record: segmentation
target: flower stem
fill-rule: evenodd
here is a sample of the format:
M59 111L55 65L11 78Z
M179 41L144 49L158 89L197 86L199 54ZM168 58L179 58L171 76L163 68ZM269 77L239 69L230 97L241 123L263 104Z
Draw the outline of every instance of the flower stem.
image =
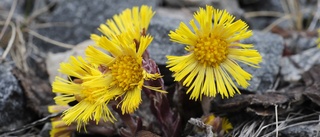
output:
M150 105L150 109L157 119L161 126L161 129L165 137L176 137L179 135L180 127L180 115L172 110L170 106L169 101L166 95L162 93L153 91L149 90L151 89L143 88L143 90L150 100L151 101ZM159 69L155 62L151 59L150 58L147 49L143 55L143 63L145 70L152 74L158 73L159 75L160 73ZM162 78L160 78L156 80L151 80L145 81L145 85L151 86L154 87L161 87L161 90L165 90L164 87L164 82Z

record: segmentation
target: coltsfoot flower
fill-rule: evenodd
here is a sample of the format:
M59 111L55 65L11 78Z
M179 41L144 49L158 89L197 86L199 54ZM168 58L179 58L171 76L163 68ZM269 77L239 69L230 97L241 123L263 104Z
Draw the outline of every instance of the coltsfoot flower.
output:
M108 86L108 92L112 93L116 98L120 98L121 109L123 114L126 113L133 113L138 107L142 101L141 97L141 93L142 87L148 88L156 91L166 93L166 92L155 87L148 86L144 85L144 80L155 79L162 77L158 74L150 74L143 68L142 63L142 56L144 52L153 39L150 35L140 37L138 46L134 41L130 42L126 40L128 38L127 34L121 34L111 39L106 38L108 37L102 36L97 44L99 46L89 46L86 51L86 55L90 63L97 64L104 67L107 70L105 74L108 82L104 83ZM99 50L101 48L111 54L110 55L105 52Z
M114 15L112 19L108 19L105 24L101 24L98 30L103 34L109 39L113 39L115 35L116 36L125 33L127 33L127 38L130 40L138 40L135 42L139 41L141 36L145 36L152 18L155 13L156 12L152 11L152 7L146 5L142 5L139 9L139 7L134 7L131 9L127 9L118 15ZM97 42L102 37L100 36L92 33L91 37L93 40Z
M211 6L206 6L206 9L201 8L194 15L196 22L192 19L189 23L192 29L192 31L186 24L181 23L178 29L171 31L169 35L172 41L178 43L187 45L185 49L190 53L183 56L167 56L168 60L167 65L174 73L175 81L182 81L183 85L189 87L187 93L191 92L190 98L197 100L198 98L202 99L202 95L213 97L218 93L223 97L233 96L236 92L240 93L233 81L232 76L237 83L237 84L245 88L249 86L248 80L250 80L252 76L238 65L237 61L253 67L258 67L258 63L262 61L262 58L258 51L253 49L253 44L242 44L237 41L248 38L252 35L252 31L247 30L248 26L246 23L240 20L235 21L235 17L231 15L225 10L221 10L215 9Z
M60 105L66 105L72 102L77 102L77 104L63 112L63 119L67 125L76 122L78 130L92 120L98 123L101 119L113 122L115 118L108 107L110 101L120 100L119 106L121 105L122 113L133 113L138 107L141 102L141 93L142 87L148 88L160 92L165 93L165 91L159 89L159 87L153 87L144 85L144 80L156 79L161 77L160 74L150 74L143 69L142 62L142 55L151 42L153 38L146 34L150 21L154 14L151 7L144 5L140 7L134 7L131 9L127 9L120 14L113 17L113 20L107 20L106 24L102 24L99 29L104 35L100 36L94 34L90 37L96 42L96 46L89 46L86 50L86 54L87 58L77 57L71 57L69 63L61 63L60 72L67 75L68 79L57 77L52 85L54 93L60 93L55 99L56 103Z
M201 118L203 119L202 120L205 124L210 125L213 127L213 131L221 136L222 136L226 133L228 133L232 128L233 130L233 126L232 125L227 118L216 117L214 114L210 114Z
M64 111L63 115L63 119L67 125L69 125L74 122L77 122L77 128L79 131L81 127L89 122L89 120L93 120L97 122L101 119L105 121L109 121L113 122L115 119L113 115L106 104L111 100L114 99L115 95L107 90L108 88L106 84L110 82L109 77L106 73L104 67L91 64L86 61L81 57L75 57L71 56L69 62L60 64L60 72L67 75L69 79L64 79L60 77L56 77L52 85L53 92L61 94L54 98L57 105L67 105L72 102L79 102L65 111Z
M69 126L60 118L62 117L58 117L56 118L52 118L51 121L52 128L50 132L50 136L53 137L70 137L75 130L76 132L76 126L72 125L69 125ZM50 113L58 113L66 110L71 107L68 106L52 105L47 107Z

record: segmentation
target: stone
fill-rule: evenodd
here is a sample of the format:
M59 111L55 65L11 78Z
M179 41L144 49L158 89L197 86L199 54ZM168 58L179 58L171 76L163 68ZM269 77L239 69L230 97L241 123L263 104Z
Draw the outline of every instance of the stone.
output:
M317 124L304 124L300 125L294 126L284 129L283 131L280 131L280 134L284 136L297 137L315 137L319 136L319 125Z
M251 80L249 81L250 85L246 90L254 92L263 92L273 88L273 86L276 80L276 78L280 70L280 61L282 57L282 54L284 47L283 45L284 41L282 37L278 35L270 33L266 33L259 31L253 31L253 35L249 38L242 41L240 42L243 43L253 44L254 48L258 50L262 57L262 62L259 64L260 68L253 68L246 65L240 64L241 67L248 72L253 76Z
M316 43L317 38L315 37L307 37L306 34L294 33L293 33L291 38L289 38L286 40L285 40L288 50L295 54L296 53L300 54L299 53L301 52L311 48L316 47L317 44Z
M20 1L18 0L17 3L16 8L15 6L14 16L15 14L18 15L18 14L22 15L26 13L26 10L31 10L27 8L31 8L29 7L31 6L27 7L26 5L26 1ZM12 6L14 2L14 0L1 0L0 9L6 11L8 11L9 12L12 7Z
M134 1L130 0L107 0L109 1L101 0L96 0L92 1L84 0L62 0L64 1L59 1L52 13L47 13L40 17L40 19L47 23L59 22L64 24L64 26L56 26L45 28L37 29L38 33L44 36L49 38L60 42L74 45L85 40L90 38L90 34L95 33L100 34L97 29L99 25L106 22L106 20L112 18L113 15L121 12L127 8L131 8L134 6L147 5L152 6L154 10L160 1L156 0L138 0ZM48 51L57 52L65 51L67 49L50 44L38 39L35 39L34 42L41 50L48 52Z
M212 3L216 0L164 0L165 5L176 7L200 7L198 6L205 7L203 6L214 4Z
M0 50L0 56L1 54L0 58L0 62L4 60L7 61L12 61L12 58L10 54L6 54L8 55L4 58L6 59L2 59L2 54L3 56L4 51L1 47Z
M159 15L156 14L154 18L152 20L148 31L154 38L147 50L149 51L150 56L157 64L159 68L164 80L166 84L170 84L173 83L172 72L167 68L166 67L167 58L165 57L168 55L176 55L178 56L183 55L187 53L184 49L185 46L177 43L173 42L170 41L170 37L168 35L171 29L173 32L179 26L181 19L171 18L164 15L163 16ZM184 21L185 23L190 21Z
M179 25L182 20L177 19L173 18L169 18L164 16L158 16L156 15L151 22L150 26L148 31L154 38L152 42L148 48L149 53L152 59L154 59L157 64L160 65L166 65L166 61L167 61L166 55L175 55L179 56L187 53L184 49L184 45L173 42L170 41L170 37L168 35L171 29L173 31L178 28ZM184 23L189 22L187 21L183 21Z
M56 76L61 76L59 77L67 78L67 76L58 72L58 70L60 67L60 63L64 62L68 62L70 58L70 56L76 56L74 57L80 56L85 57L85 50L89 45L93 45L95 44L94 41L93 41L89 39L78 44L70 50L63 52L54 53L50 52L48 54L45 63L46 63L46 67L49 77L49 81L51 84L54 80Z
M30 113L27 108L25 99L24 94L18 82L18 81L10 71L11 71L11 66L8 65L4 63L0 65L0 133L6 131L12 130L21 127L32 120Z
M217 4L217 8L222 10L225 9L232 15L233 15L237 18L239 18L243 17L244 13L244 10L241 8L240 7L239 2L234 0L224 0L222 1L218 1Z
M302 76L302 74L310 69L313 65L320 64L320 59L319 61L320 55L319 48L315 47L304 51L299 54L294 55L286 57L283 57L281 60L281 66L280 64L281 70L281 74L283 77L284 81L291 82L296 82L300 80Z

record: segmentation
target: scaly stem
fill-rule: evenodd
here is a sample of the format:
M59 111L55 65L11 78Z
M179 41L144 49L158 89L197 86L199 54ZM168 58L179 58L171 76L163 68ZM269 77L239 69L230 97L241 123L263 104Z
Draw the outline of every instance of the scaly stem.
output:
M176 137L179 135L180 127L180 117L178 113L176 113L171 109L168 98L167 98L166 94L161 93L159 92L151 91L150 89L144 88L143 90L149 98L151 102L150 107L151 110L153 114L154 114L161 126L161 129L165 137ZM157 73L160 74L159 68L153 60L149 58L149 55L147 51L143 54L143 63L145 70L149 73L153 74ZM161 87L161 90L165 90L164 87L164 82L162 78L158 78L160 79L154 80L145 81L145 85L156 87Z

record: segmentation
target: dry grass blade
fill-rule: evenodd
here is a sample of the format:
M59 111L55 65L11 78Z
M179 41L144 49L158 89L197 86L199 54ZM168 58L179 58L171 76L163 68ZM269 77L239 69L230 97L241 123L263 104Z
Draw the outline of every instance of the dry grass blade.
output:
M253 122L249 124L244 126L244 128L242 128L242 130L239 136L252 136L252 133L254 133L254 129L257 125L257 122Z
M276 137L278 137L278 133L279 129L278 124L278 113L277 109L278 111L277 107L279 106L275 105L275 112L276 124L275 122L276 126Z
M289 14L290 14L292 18L292 22L294 23L297 30L302 30L302 14L300 10L300 4L298 0L287 0L288 10L289 8Z
M50 8L56 4L56 1L54 1L50 3L46 6L38 10L33 12L26 20L27 25L28 24L35 18L42 14L47 12Z
M306 115L299 113L300 114L295 114L291 113L283 120L271 123L267 122L271 120L274 118L267 118L259 122L259 120L251 120L243 123L246 123L244 124L239 125L239 127L235 128L233 132L233 136L260 136L264 137L273 136L278 136L278 132L279 132L292 127L302 125L315 124L320 122L320 118L313 120L314 118L319 116L319 112L317 112L310 114ZM310 120L305 120L308 119Z
M273 27L286 20L291 19L292 22L297 30L302 30L303 28L303 16L300 8L300 4L298 0L280 0L282 8L284 11L284 13L269 11L252 12L246 13L245 17L254 17L265 16L276 17L280 17L264 29L262 30L265 31L270 31Z
M268 32L269 31L274 27L282 22L286 20L291 19L291 16L290 15L286 15L276 20L264 29L261 31Z
M308 31L310 31L314 30L316 26L319 21L320 17L320 0L318 0L317 3L317 9L315 15L313 17L312 21L309 26L308 29Z
M27 60L27 58L30 54L31 49L27 48L26 44L21 28L21 24L18 22L16 22L17 40L15 45L19 48L13 48L16 50L12 50L11 55L12 59L14 60L15 64L18 68L27 72L29 71L29 67L26 60ZM27 50L28 49L30 50Z
M1 31L0 36L0 40L1 40L10 22L13 15L15 8L16 10L17 0L15 0L12 5L8 16L5 22L3 29Z
M11 31L12 31L10 39L6 48L0 59L0 61L5 59L7 55L12 47L15 39L16 37L16 29L15 25L11 22L9 23L12 29Z
M286 0L280 0L282 9L283 9L285 14L289 14L289 8L287 3Z
M50 23L46 23L36 24L32 26L32 29L40 29L44 28L57 27L57 26L60 27L71 27L72 25L72 23L64 22L48 22Z
M258 125L259 124L259 129L258 127L259 130L265 123L265 121L262 121L260 124L259 123L258 121L250 121L244 125L238 132L239 136L253 136L257 135L257 131L256 129Z
M253 12L246 12L244 16L245 16L245 18L259 17L262 16L276 17L280 17L284 16L284 14L280 12L272 11L255 11Z
M302 125L306 125L311 124L319 123L319 120L308 120L310 121L305 121L293 124L280 128L279 127L279 131L281 131L291 127ZM269 133L264 135L264 136L261 137L266 137L270 136L276 132L277 131L273 131Z
M29 29L25 30L30 34L44 41L60 47L67 48L72 48L75 46L73 45L67 44L57 41L51 39L42 35L41 35L38 33Z
M42 124L46 123L46 122L50 121L50 119L58 116L62 116L60 115L64 112L59 112L61 113L57 113L51 114L43 118L33 122L24 126L20 128L15 129L11 131L5 132L7 133L0 134L0 137L7 137L11 135L18 134L16 133L21 133L21 132L36 126Z

